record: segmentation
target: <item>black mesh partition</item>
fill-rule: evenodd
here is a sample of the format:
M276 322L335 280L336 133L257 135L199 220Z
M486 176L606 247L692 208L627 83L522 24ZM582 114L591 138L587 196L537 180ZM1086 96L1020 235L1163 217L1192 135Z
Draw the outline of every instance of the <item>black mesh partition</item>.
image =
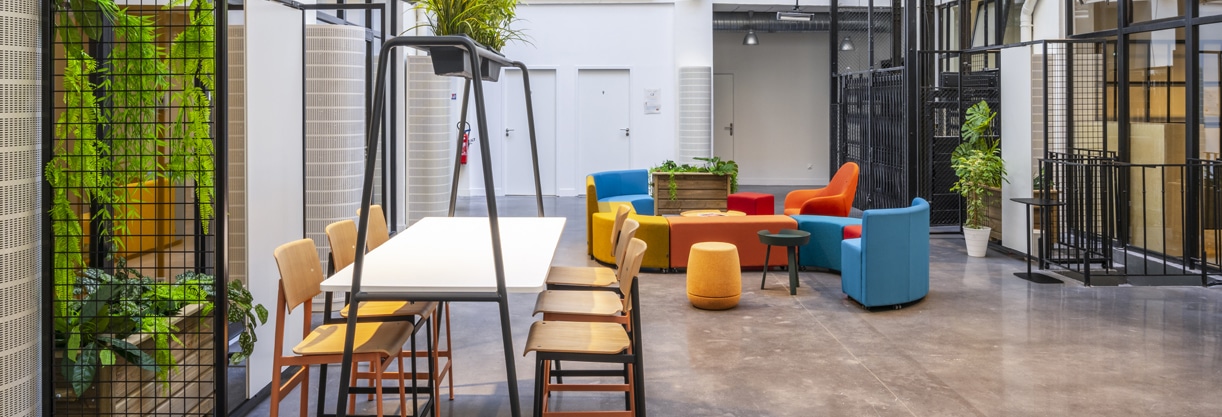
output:
M903 13L902 2L894 0L868 2L868 7L838 7L833 10L836 59L834 79L835 99L832 104L833 128L833 171L846 162L856 162L861 170L854 206L860 209L907 206L912 198L911 154L913 150L908 129L909 117L907 103L904 60Z
M224 148L224 51L225 5L203 0L170 3L154 0L84 0L50 2L45 34L50 32L43 93L53 128L44 130L43 147L51 149L42 165L46 174L49 250L44 277L51 281L44 307L50 311L51 343L44 349L52 383L43 400L49 416L161 415L192 416L223 415L226 351L225 316L228 292L223 266L223 221L225 158L214 151Z

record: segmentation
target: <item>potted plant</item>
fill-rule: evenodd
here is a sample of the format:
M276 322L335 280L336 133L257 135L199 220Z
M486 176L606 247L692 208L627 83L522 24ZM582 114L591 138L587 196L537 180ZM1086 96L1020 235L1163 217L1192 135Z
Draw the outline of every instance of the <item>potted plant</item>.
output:
M116 401L153 384L168 386L170 381L185 380L179 373L211 364L210 320L215 308L215 279L212 275L186 272L169 281L153 279L125 266L120 258L113 274L99 268L85 269L72 289L73 299L67 303L69 316L57 318L56 344L62 347L58 366L69 389L60 399L67 401L93 396L102 401L98 406L103 414L127 409ZM261 304L253 304L253 297L240 281L231 281L227 287L228 304L225 308L229 322L242 325L239 342L240 351L230 354L229 363L237 364L248 358L256 340L254 329L267 321L268 311ZM105 386L94 388L98 380L110 382ZM105 371L110 377L97 378ZM122 366L114 371L105 367Z
M671 160L664 161L661 165L650 168L650 180L655 202L655 214L677 214L684 210L701 209L725 210L726 206L726 198L729 194L737 191L738 185L737 179L738 167L736 162L715 157L705 158L692 158L705 163L701 165L679 164ZM663 178L665 176L667 198L661 198Z
M516 20L516 7L519 0L421 0L416 3L416 7L425 12L427 22L417 26L430 27L434 35L441 36L464 35L496 54L510 40L523 40L521 32L510 27ZM435 74L442 76L460 76L466 78L472 78L472 70L465 51L455 47L434 47L430 49ZM482 79L494 82L498 80L501 68L499 63L484 59L481 64L480 73Z
M986 102L982 101L968 108L961 131L962 141L952 154L951 165L959 179L952 187L950 191L956 191L964 197L966 209L966 217L963 227L969 256L984 257L987 250L988 236L991 228L987 226L987 207L986 199L992 195L990 188L999 188L1005 179L1006 172L1004 160L1001 158L998 139L993 139L993 122L997 113L991 110Z

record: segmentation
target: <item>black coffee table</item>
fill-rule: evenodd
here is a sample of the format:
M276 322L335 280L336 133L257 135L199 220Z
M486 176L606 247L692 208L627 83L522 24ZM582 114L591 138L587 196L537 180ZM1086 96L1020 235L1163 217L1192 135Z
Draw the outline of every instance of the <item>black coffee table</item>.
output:
M788 264L787 268L789 273L790 289L790 295L796 295L796 289L798 286L798 278L797 251L798 247L807 244L810 239L810 233L802 230L786 229L782 229L774 233L766 229L758 232L761 243L767 245L765 254L764 271L761 281L761 290L764 286L768 269L771 246L784 246L787 248L788 260Z
M1041 212L1041 224L1043 229L1047 229L1051 226L1048 217L1049 207L1061 206L1067 203L1061 201L1039 198L1011 198L1011 201L1025 205L1027 231L1026 231L1027 253L1031 247L1031 235L1032 231L1031 206L1044 208ZM1064 282L1049 275L1031 271L1030 255L1028 252L1027 273L1018 272L1014 274L1018 277L1035 283L1048 284L1060 284ZM1048 234L1042 230L1039 244L1036 250L1037 260L1040 270L1045 269L1044 255L1046 248L1044 243Z

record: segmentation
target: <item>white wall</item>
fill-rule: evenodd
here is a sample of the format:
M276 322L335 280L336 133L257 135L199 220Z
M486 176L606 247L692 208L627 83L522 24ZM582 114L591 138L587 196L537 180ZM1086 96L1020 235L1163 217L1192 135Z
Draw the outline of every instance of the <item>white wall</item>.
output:
M628 4L543 4L533 2L518 8L521 25L532 44L514 43L506 46L503 51L509 58L526 63L530 68L554 68L557 73L556 161L539 161L556 164L557 194L567 196L584 193L584 173L578 165L579 146L574 139L577 135L577 69L610 68L630 70L630 91L631 167L647 168L674 157L676 125L674 107L676 90L675 51L675 4L668 2ZM504 132L499 109L501 83L487 85L489 133L495 137ZM480 152L473 146L461 185L471 194L482 194L482 172L476 162ZM661 114L647 115L643 112L644 89L662 89ZM461 97L463 85L455 81L453 92ZM494 162L501 156L494 151ZM711 25L703 30L711 32ZM473 133L478 130L472 123Z
M1032 40L1051 39L1063 39L1067 33L1064 23L1064 5L1062 1L1052 0L1040 0L1035 9L1032 16L1033 32Z
M740 183L756 185L814 185L827 183L829 170L828 116L829 112L828 51L828 33L758 33L760 45L742 46L743 32L718 32L714 33L714 74L734 74L735 144L734 159L740 167Z
M268 323L257 329L258 342L249 361L247 394L254 394L271 382L271 361L275 321L280 312L276 311L279 273L273 255L275 247L303 237L302 133L301 128L302 88L301 55L301 12L273 2L251 1L246 4L246 41L247 157L250 162L247 172L248 257L249 287L255 301L264 305L271 312ZM288 319L283 337L287 352L301 339L303 310L299 308Z
M1001 60L1003 64L1000 69L1002 103L999 113L1002 130L1002 156L1006 163L1008 183L1003 183L1001 195L1002 205L1002 233L1004 246L1026 253L1026 239L1029 233L1026 222L1026 206L1012 202L1010 198L1025 198L1031 196L1032 166L1032 111L1032 54L1033 46L1001 49Z

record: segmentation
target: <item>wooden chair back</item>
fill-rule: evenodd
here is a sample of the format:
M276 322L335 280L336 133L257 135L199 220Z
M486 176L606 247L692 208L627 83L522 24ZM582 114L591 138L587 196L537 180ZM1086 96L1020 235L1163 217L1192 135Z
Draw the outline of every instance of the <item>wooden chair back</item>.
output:
M623 267L625 256L623 256L631 240L635 237L635 233L639 230L640 223L633 219L626 219L623 224L620 238L618 244L614 248L613 256L616 261L616 269Z
M616 271L620 287L623 293L624 313L630 315L635 313L631 313L633 302L633 286L637 275L639 274L647 245L643 240L635 238L631 238L624 253L626 262Z
M389 240L389 230L384 213L380 205L371 205L368 229L367 244L367 252L374 250ZM358 208L357 214L359 217L360 213Z
M330 224L326 227L325 232L331 249L332 261L332 267L335 272L346 267L354 262L357 236L357 228L354 220L342 220Z
M320 284L324 279L324 274L313 239L306 238L284 244L275 249L274 254L280 274L281 292L287 312L291 313L295 307L310 300L321 292Z
M617 210L615 215L611 237L611 246L613 250L618 250L622 228L631 211L630 204L622 204L617 206ZM618 259L618 251L612 256Z

